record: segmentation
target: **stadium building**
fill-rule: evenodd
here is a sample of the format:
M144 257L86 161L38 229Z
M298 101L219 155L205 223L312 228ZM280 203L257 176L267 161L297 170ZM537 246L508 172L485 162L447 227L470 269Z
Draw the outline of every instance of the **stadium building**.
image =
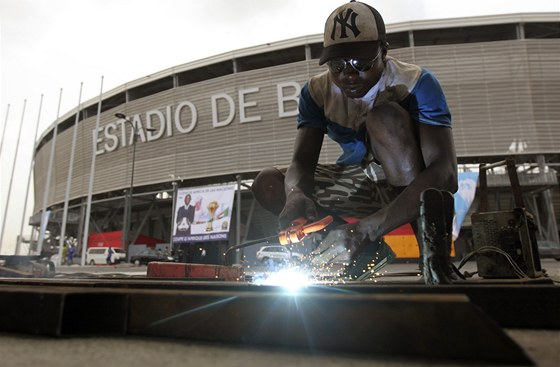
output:
M298 94L307 79L325 69L318 65L323 35L313 35L233 51L170 68L130 82L83 103L54 122L41 136L36 145L34 172L34 214L30 221L40 249L45 247L40 229L41 213L49 212L49 219L42 221L54 237L61 233L76 238L80 247L89 234L120 233L123 247L139 238L147 238L169 244L172 239L174 194L182 188L232 184L237 186L228 241L205 242L210 258L219 259L227 247L238 242L275 234L277 227L276 219L254 201L249 188L252 180L261 169L275 165L287 165L291 158L295 134ZM453 130L460 171L477 171L479 163L493 163L514 156L526 206L534 213L538 226L539 247L559 246L558 234L559 200L557 167L560 163L560 16L556 13L529 13L410 22L387 25L390 56L428 68L437 76L447 96L453 119ZM512 207L513 197L504 166L488 171L488 210L507 210ZM319 161L332 164L340 154L338 147L327 139ZM467 215L460 236L468 246L470 221ZM476 197L470 211L477 207Z

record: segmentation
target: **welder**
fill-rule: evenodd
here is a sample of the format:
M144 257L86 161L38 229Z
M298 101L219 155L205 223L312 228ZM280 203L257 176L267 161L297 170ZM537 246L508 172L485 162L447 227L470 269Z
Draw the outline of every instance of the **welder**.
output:
M420 226L418 220L426 217L421 215L422 193L437 201L436 206L446 208L447 197L457 189L457 163L451 127L451 116L441 84L430 71L418 65L406 63L388 55L388 46L383 18L376 9L362 2L352 1L335 9L326 19L323 46L319 61L326 69L306 82L300 94L295 145L291 162L288 167L274 167L263 169L255 179L252 190L260 205L279 216L280 229L284 229L301 216L311 223L331 214L334 218L331 229L314 254L312 262L317 265L343 260L348 262L343 276L353 279L372 267L389 263L396 255L382 239L385 234L407 223L412 225L420 245L428 240L419 262L427 284L449 283L453 275L448 262L448 239L444 230L452 219L452 210L441 209L441 220L430 223L431 235L426 237L426 225ZM339 145L342 153L334 164L318 164L325 135Z

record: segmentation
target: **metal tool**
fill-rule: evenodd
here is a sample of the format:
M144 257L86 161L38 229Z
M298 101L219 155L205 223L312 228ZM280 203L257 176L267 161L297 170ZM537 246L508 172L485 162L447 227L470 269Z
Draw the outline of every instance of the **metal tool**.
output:
M521 187L517 174L515 161L512 157L502 161L491 164L481 164L479 168L479 210L471 215L474 249L478 252L476 256L478 271L478 275L484 278L514 278L523 277L538 278L544 275L541 266L540 257L536 235L537 229L533 214L525 208ZM506 164L510 182L515 206L512 210L487 212L487 170Z
M303 218L299 218L293 221L288 228L280 232L278 236L280 244L285 245L291 244L295 244L300 242L308 235L326 228L329 224L333 222L333 217L329 215L317 221L307 224L307 219Z
M261 244L264 242L278 240L282 245L295 244L302 241L307 236L312 233L319 231L327 227L334 220L333 216L329 215L317 221L307 224L307 219L303 218L299 218L293 221L287 229L283 230L276 235L257 239L233 246L229 247L224 254L226 261L227 266L227 256L229 252L254 245Z

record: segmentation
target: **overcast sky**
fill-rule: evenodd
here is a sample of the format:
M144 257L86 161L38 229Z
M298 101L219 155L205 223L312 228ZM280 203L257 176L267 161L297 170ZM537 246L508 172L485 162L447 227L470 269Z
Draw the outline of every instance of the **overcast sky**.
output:
M78 105L79 84L83 83L82 101L98 97L102 75L104 79L103 91L107 91L133 80L184 63L238 49L303 36L321 33L326 19L333 9L345 2L340 0L171 0L146 1L128 0L0 0L0 139L5 134L0 159L0 226L2 225L22 114L24 100L27 100L23 122L23 131L19 146L1 254L9 253L20 227L36 124L39 120L39 136L55 121L57 114L62 115ZM526 12L560 12L560 0L365 0L383 14L386 24L417 20ZM30 193L26 219L31 213L32 197ZM41 94L44 95L42 112L38 120ZM61 88L62 96L59 113L57 113ZM28 234L30 229L26 226L23 234ZM6 123L8 103L10 107Z

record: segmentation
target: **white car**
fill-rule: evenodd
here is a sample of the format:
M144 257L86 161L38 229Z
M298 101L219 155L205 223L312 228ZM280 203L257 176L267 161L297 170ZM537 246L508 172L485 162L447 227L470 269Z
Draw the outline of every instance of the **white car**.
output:
M92 247L87 249L86 256L86 264L91 265L107 264L107 260L109 252L109 247ZM112 264L126 261L126 253L123 249L119 248L112 247L112 251L113 250L110 263Z
M261 262L268 262L268 260L271 260L279 262L288 262L291 260L302 261L304 256L303 254L291 251L290 249L284 246L280 245L273 245L271 246L264 246L259 249L256 254L257 260Z

